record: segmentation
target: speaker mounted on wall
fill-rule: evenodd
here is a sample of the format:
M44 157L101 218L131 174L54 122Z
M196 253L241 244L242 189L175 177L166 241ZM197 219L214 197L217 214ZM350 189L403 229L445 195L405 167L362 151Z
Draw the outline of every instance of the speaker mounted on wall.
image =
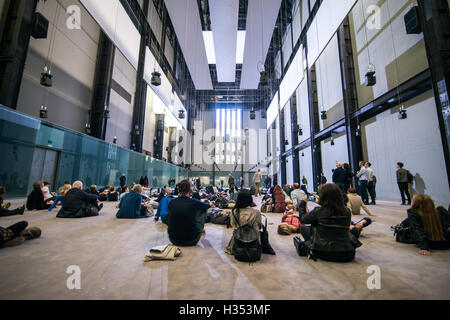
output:
M36 12L34 16L31 35L36 39L46 39L48 34L49 21L40 13Z

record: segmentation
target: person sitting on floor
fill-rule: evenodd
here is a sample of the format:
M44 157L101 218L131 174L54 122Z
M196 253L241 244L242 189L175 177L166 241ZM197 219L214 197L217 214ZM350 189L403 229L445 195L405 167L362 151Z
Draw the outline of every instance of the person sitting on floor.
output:
M262 227L262 216L260 211L253 208L253 200L252 193L248 190L242 190L238 195L236 203L230 215L230 223L231 227L235 230L242 226L248 225L252 227L259 233ZM225 249L225 253L232 255L233 253L232 251L234 243L234 235Z
M212 205L190 198L191 194L191 183L187 180L179 182L179 188L180 196L169 203L167 221L169 238L172 243L177 246L196 246L202 235L202 233L206 219L206 212Z
M283 217L280 225L278 229L278 233L281 235L289 235L293 233L298 233L300 232L300 228L302 225L298 216L295 215L295 209L293 209L288 212L285 213Z
M28 222L23 221L6 228L0 227L0 248L5 247L10 247L19 245L23 243L27 240L35 239L40 237L41 233L41 229L34 227L28 228Z
M95 185L91 185L89 189L88 188L87 192L94 195L99 196L100 194L97 190L97 186Z
M411 209L407 210L408 218L403 221L402 225L409 227L412 242L417 245L420 249L419 253L426 256L430 256L431 254L430 250L446 250L450 249L450 244L449 219L450 218L449 213L445 208L441 207L435 208L434 202L429 196L416 194L413 198Z
M349 227L351 224L351 212L345 205L342 190L335 184L327 184L319 186L319 203L321 205L310 212L307 207L306 197L302 200L299 206L300 223L305 224L311 224L311 226L301 226L300 232L305 240L309 242L312 251L315 257L324 261L341 262L350 262L354 260L355 256L355 245L352 241Z
M44 186L42 182L38 181L33 184L33 191L31 192L27 198L26 208L30 211L35 211L40 210L47 209L54 203L51 200L47 202L44 199L44 195L42 191L42 189Z
M49 186L50 186L48 182L44 181L46 182L43 182L43 187L41 188L44 196L44 201L46 202L51 201L55 201L55 200L57 196L56 194L52 194L50 191Z
M103 204L98 205L98 197L95 195L87 193L83 190L83 184L81 181L77 181L73 184L73 188L69 190L64 199L64 203L62 207L57 215L58 218L80 218L98 215L98 212L103 208Z
M5 208L3 205L4 200L4 196L6 192L6 188L1 186L0 187L0 217L4 217L18 215L23 215L24 211L25 211L25 205L17 209L13 210L9 210L11 204L9 203Z
M286 203L286 199L282 188L278 185L274 187L274 188L272 196L273 200L273 205L274 207L272 212L275 213L285 213L287 204Z
M58 197L56 199L53 204L52 204L48 210L50 212L54 209L59 202L62 204L64 203L64 198L68 192L72 187L70 184L65 184L64 186L60 188Z
M115 187L111 187L110 191L108 193L107 197L107 201L112 202L117 202L119 199L119 193L120 192L116 191Z
M306 196L306 193L300 188L300 184L298 183L294 183L293 188L294 188L292 192L291 193L291 198L293 206L297 208L302 199Z
M144 218L148 217L145 210L140 210L143 208L142 205L143 200L141 195L142 191L142 187L140 184L136 184L133 189L122 197L119 206L119 210L115 216L119 219L131 219ZM142 211L145 213L143 215Z
M348 200L346 204L348 208L349 208L353 216L354 215L360 215L361 213L361 208L370 216L374 216L370 211L366 205L364 203L361 197L357 194L355 189L351 188L349 188L347 192L348 192L347 197Z

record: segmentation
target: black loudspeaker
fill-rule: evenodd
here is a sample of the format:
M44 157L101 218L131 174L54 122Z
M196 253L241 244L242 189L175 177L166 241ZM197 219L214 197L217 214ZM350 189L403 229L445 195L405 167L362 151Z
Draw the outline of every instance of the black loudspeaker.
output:
M414 6L411 10L407 12L404 18L406 29L407 34L420 34L422 31L422 29L419 16L419 11L418 6Z
M37 12L36 14L35 12L33 23L31 35L36 39L46 39L47 37L48 32L49 22L41 13Z

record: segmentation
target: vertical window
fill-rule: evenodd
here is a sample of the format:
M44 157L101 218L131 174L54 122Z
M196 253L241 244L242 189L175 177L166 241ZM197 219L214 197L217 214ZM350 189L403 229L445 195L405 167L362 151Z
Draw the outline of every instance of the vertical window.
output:
M222 108L220 109L216 109L216 136L215 140L216 156L216 163L227 164L234 164L239 160L238 156L241 146L241 122L242 113L241 109L228 109Z

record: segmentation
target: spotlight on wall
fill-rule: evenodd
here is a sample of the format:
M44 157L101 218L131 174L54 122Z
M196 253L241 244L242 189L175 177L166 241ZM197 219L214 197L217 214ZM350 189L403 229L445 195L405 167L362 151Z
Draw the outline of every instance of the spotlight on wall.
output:
M86 135L87 134L91 134L91 127L89 123L86 123L85 128Z
M117 144L117 138L116 135L113 139L113 144Z
M260 84L261 86L265 86L268 85L269 81L269 79L267 74L265 70L263 70L262 72L261 70L260 77Z
M289 141L287 140L285 140L285 145L288 146L289 145Z
M327 113L322 106L321 113L321 120L327 120Z
M110 119L110 111L108 107L106 106L103 112L103 118L106 119Z
M255 110L251 110L250 115L250 120L255 120L256 118L256 111Z
M40 84L43 86L48 87L52 87L52 80L53 76L47 66L45 66L43 70L43 73L41 73Z
M184 110L179 110L178 117L180 119L185 119L186 117Z
M398 115L399 120L403 120L407 119L407 112L403 105L402 105L399 112L399 117Z
M131 147L131 148L134 152L136 150L136 146L134 142Z
M355 133L358 138L361 134L361 129L360 125L358 125L356 130Z
M161 74L155 70L152 74L151 80L151 84L154 86L160 86L161 84Z
M335 143L333 137L331 139L331 146L335 146Z
M301 156L304 157L306 155L302 152Z
M303 136L303 129L301 125L298 130L298 134L299 136Z
M140 134L140 130L139 125L135 125L135 132L134 132L136 136L139 136Z
M43 119L47 119L48 117L48 111L47 107L46 107L42 105L40 109L40 118Z
M365 85L369 87L369 86L373 86L377 83L376 76L375 68L371 63L368 68L368 70L365 76L366 80Z

